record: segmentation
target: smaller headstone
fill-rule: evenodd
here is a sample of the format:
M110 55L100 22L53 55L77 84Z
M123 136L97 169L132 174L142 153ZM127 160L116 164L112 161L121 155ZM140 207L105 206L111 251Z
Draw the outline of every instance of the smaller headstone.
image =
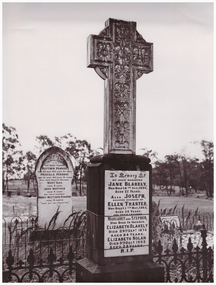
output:
M62 226L64 222L72 212L72 184L73 172L74 174L72 163L68 154L61 149L57 147L51 147L42 153L38 159L36 166L36 175L38 186L37 204L38 210L38 224L40 228L48 227L50 222L53 218L58 211L59 213L56 220L52 224L50 229L57 229Z
M172 226L173 229L173 227L178 229L180 226L180 221L178 216L172 215L174 216L161 216L161 220L163 225L166 225L169 230Z

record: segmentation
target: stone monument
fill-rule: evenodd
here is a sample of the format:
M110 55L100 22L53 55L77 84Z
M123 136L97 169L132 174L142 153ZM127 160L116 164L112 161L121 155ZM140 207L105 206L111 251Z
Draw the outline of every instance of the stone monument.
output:
M151 180L152 170L149 159L143 156L135 155L136 135L136 80L146 73L153 71L153 44L146 42L136 30L136 23L113 19L109 19L105 24L105 28L98 36L90 35L88 39L88 67L93 67L97 73L105 80L105 108L104 141L104 155L93 157L88 168L87 195L87 229L86 258L77 262L77 282L163 282L164 278L163 266L153 263L151 246L152 240L151 220L152 198L152 184Z
M57 147L51 147L43 152L38 159L35 167L36 171L36 176L38 187L37 205L38 215L38 223L39 227L43 228L48 226L53 216L54 216L58 210L59 214L55 223L55 227L51 229L57 229L62 226L64 222L72 212L72 184L73 172L74 174L72 163L69 156L66 152L61 149Z

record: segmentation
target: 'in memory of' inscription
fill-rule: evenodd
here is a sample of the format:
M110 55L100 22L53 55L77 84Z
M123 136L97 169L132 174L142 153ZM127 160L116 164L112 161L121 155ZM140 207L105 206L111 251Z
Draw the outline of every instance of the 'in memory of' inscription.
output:
M149 254L149 171L107 171L105 173L105 199L104 243L104 256L107 257L141 255L145 255Z

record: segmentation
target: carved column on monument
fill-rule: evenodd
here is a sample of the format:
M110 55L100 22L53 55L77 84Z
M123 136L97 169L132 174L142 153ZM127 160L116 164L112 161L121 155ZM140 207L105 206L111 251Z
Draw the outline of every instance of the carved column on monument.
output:
M97 35L90 35L88 38L88 67L93 67L99 76L105 80L105 101L104 134L104 153L110 153L135 154L136 150L136 80L140 78L143 74L153 71L153 44L146 42L140 34L136 30L136 22L129 22L113 19L109 19L105 24L106 28Z

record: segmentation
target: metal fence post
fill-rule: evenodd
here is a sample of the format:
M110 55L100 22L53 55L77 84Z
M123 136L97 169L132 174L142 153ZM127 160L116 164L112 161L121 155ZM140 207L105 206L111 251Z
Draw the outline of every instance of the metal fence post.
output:
M205 226L203 223L203 229L201 229L202 245L202 250L203 266L203 278L202 282L206 282L207 278L207 243L206 239L207 235L207 229L206 231Z

